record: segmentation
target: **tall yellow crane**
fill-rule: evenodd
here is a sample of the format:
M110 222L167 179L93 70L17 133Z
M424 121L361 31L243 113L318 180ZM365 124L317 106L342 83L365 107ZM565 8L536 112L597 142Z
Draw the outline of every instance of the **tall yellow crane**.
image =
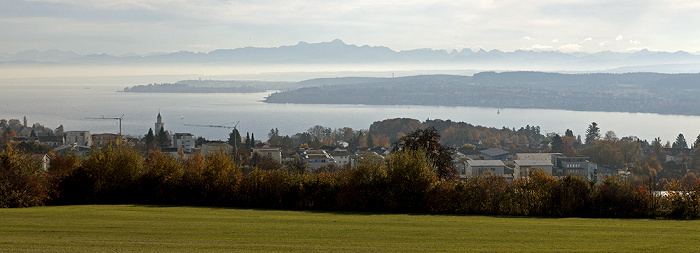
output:
M89 117L85 119L101 119L118 120L119 122L119 137L121 140L122 134L122 120L124 116L124 114L120 115L122 116L116 117L105 117L104 115L100 117Z

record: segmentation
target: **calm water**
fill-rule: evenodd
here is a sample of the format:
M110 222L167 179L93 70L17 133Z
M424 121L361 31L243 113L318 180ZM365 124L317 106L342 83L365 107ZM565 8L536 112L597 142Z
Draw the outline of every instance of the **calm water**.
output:
M0 86L0 118L9 119L27 117L29 124L38 123L53 129L62 124L66 130L86 130L96 133L118 133L118 122L114 120L93 120L86 117L113 117L124 114L122 133L138 136L145 135L149 128L153 128L158 112L162 114L167 131L176 132L187 132L213 140L228 138L229 129L184 126L187 124L218 125L233 126L239 120L238 129L244 134L248 132L254 133L257 140L266 139L270 128L278 128L283 135L301 132L315 125L337 128L347 126L356 129L368 129L372 122L390 118L403 117L418 119L422 121L428 119L447 119L491 127L519 128L526 125L539 125L543 132L563 133L567 129L572 129L576 135L584 135L586 127L593 121L598 123L602 133L612 129L619 137L633 135L650 140L660 136L663 141L674 140L679 133L683 133L690 144L700 132L700 116L665 115L636 113L578 112L561 110L519 109L501 108L499 115L496 108L425 106L328 105L266 104L260 101L269 93L237 94L157 94L116 92L125 85L70 85L66 84L56 85L30 84L18 85L6 84Z

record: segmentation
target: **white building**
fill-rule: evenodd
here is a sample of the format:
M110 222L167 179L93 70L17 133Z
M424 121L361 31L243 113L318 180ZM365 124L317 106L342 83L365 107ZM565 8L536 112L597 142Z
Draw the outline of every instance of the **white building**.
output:
M338 149L331 151L330 154L331 155L338 166L338 167L342 168L345 166L355 167L354 159L354 155L352 154L348 151L344 149Z
M469 176L473 176L482 174L487 173L498 175L506 175L506 167L503 161L499 160L467 160L465 162L464 171L462 171L458 174L468 177Z
M309 170L315 170L323 166L336 163L332 156L331 156L324 150L306 150L303 154L303 160L306 164Z
M552 162L549 160L514 160L515 166L513 176L515 178L523 178L528 177L530 172L536 169L542 170L544 172L551 175L553 166Z
M175 133L177 134L173 135L172 142L173 147L177 148L179 153L179 151L181 151L185 153L193 153L195 148L195 141L192 134L188 133Z
M254 147L253 149L253 153L257 153L261 155L262 156L268 156L272 158L274 160L280 163L282 162L282 159L281 148L277 147Z
M553 155L552 157L554 166L553 173L554 176L560 176L573 175L582 177L587 178L593 178L594 174L596 174L598 167L596 164L588 162L588 157L565 156L561 155Z
M547 160L552 161L552 156L555 155L561 155L561 153L517 153L516 156L515 160Z
M200 153L203 157L210 153L222 152L227 153L231 153L234 147L225 142L221 141L213 141L211 142L203 143L201 146Z
M92 141L92 137L89 131L66 131L65 134L66 134L65 141L68 144L74 145L76 144L82 146L92 146L93 142Z

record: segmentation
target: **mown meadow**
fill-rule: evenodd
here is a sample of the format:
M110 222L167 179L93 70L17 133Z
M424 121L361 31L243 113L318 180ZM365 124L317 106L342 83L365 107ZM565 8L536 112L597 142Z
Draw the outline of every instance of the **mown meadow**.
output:
M0 209L0 251L7 252L173 252L246 251L305 252L312 251L335 252L425 252L429 251L548 252L594 251L598 252L663 251L696 251L700 241L700 220L618 219L586 218L554 218L409 214L270 210L209 207L158 206L152 205L80 205Z

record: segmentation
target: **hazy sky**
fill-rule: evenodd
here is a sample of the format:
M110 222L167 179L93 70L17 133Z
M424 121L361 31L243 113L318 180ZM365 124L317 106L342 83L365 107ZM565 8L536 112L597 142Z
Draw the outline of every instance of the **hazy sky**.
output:
M0 52L9 53L32 49L55 49L75 51L82 54L93 53L115 54L184 51L205 52L220 48L257 47L271 47L296 44L300 41L319 42L340 39L349 44L377 46L386 46L394 50L423 48L444 49L480 48L507 51L522 49L593 52L638 50L644 48L659 51L676 51L699 52L700 46L700 0L639 0L629 1L589 0L530 1L514 0L493 1L421 0L390 0L386 1L366 0L321 0L315 1L293 0L9 0L3 0L0 9Z

